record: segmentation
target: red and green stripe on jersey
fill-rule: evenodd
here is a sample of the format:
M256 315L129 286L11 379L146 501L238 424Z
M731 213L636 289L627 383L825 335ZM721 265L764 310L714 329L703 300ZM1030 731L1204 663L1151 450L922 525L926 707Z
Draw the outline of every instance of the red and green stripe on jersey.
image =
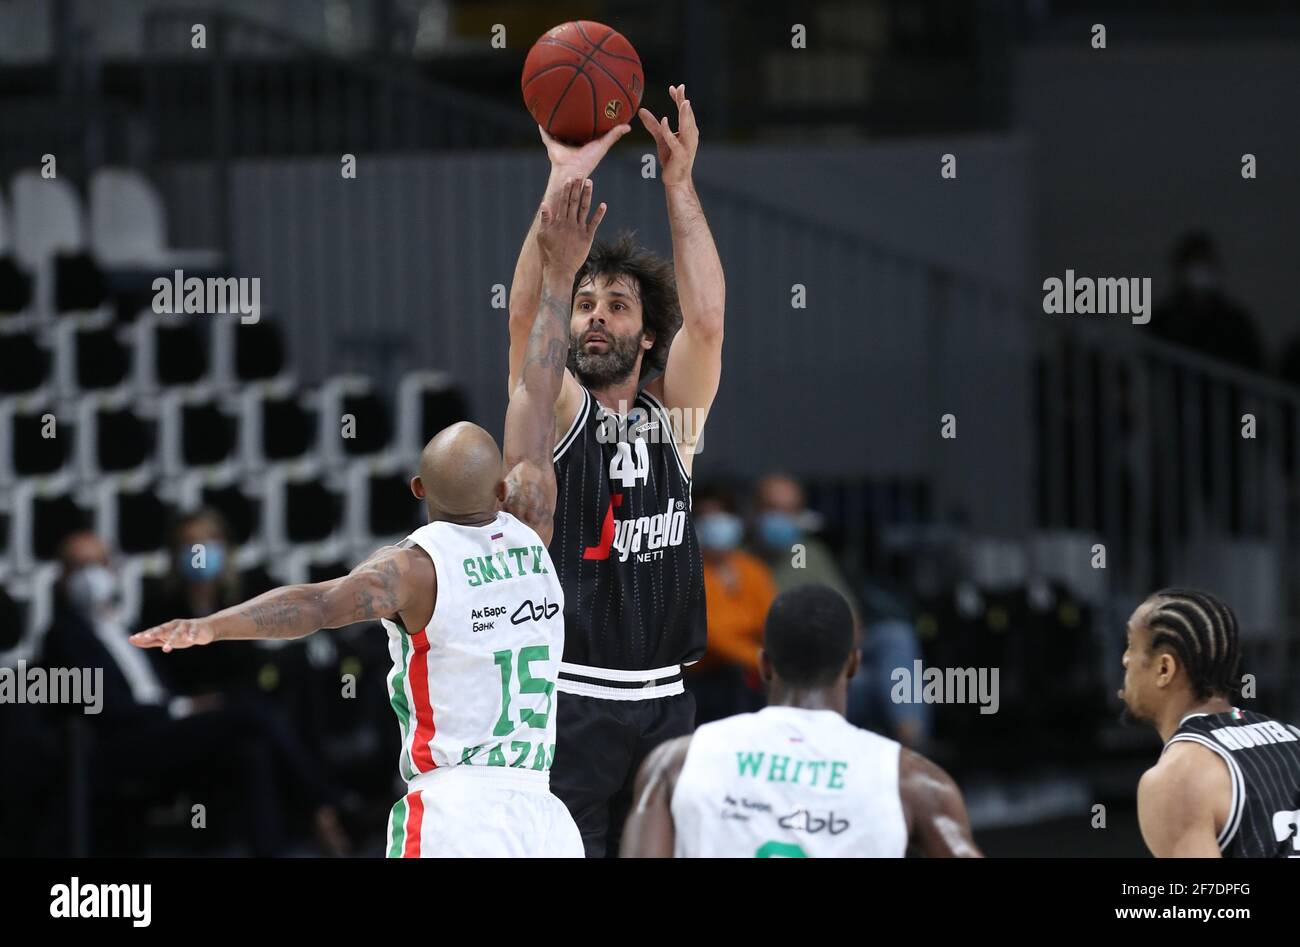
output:
M408 781L419 773L428 772L438 768L431 754L431 745L436 733L434 711L429 690L429 673L428 660L429 644L426 628L414 634L401 633L390 637L390 650L394 665L389 674L389 700L401 724L402 746L399 763L403 778Z
M397 802L391 810L389 821L387 858L421 858L421 839L424 810L422 795L419 790L408 794Z

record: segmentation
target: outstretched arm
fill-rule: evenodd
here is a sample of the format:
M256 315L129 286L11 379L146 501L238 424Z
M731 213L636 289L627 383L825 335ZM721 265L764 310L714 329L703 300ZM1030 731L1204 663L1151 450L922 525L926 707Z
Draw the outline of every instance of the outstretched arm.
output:
M537 315L542 289L542 260L536 237L540 226L540 214L535 214L529 230L524 239L516 265L508 301L510 337L509 366L509 391L512 395L518 384L534 319ZM566 182L573 178L584 179L589 177L613 144L631 129L625 124L615 127L600 138L579 147L567 145L554 139L539 127L539 132L546 146L551 169L542 202L555 203ZM565 290L567 311L567 296L571 294L571 286Z
M670 347L659 396L672 413L677 441L688 466L705 418L716 395L720 379L725 303L725 279L720 258L692 180L692 169L700 138L690 101L686 97L684 84L668 90L678 109L678 132L671 132L667 116L657 121L647 109L640 109L640 119L657 142L671 230L676 283L683 324Z
M538 254L542 263L542 286L538 309L533 320L519 381L512 392L506 416L503 455L507 476L506 510L531 526L548 545L552 534L556 489L553 459L554 406L564 380L569 344L570 295L574 276L589 252L596 230L607 208L602 202L591 215L592 187L590 179L574 178L564 183L553 203L543 203L538 213Z
M960 790L952 779L943 769L919 754L905 748L900 753L900 793L909 830L910 846L925 857L983 857L973 840L968 815Z
M652 751L641 766L634 785L633 807L624 827L619 857L673 857L675 849L675 828L671 814L671 802L676 782L684 764L690 744L690 736L684 736L665 742Z
M423 588L426 592L436 580L432 562L424 551L411 547L384 547L354 569L349 575L324 582L279 587L248 601L200 619L173 620L130 636L130 641L141 648L161 647L164 652L221 640L254 639L286 639L302 637L324 628L334 628L361 621L394 617L410 606Z

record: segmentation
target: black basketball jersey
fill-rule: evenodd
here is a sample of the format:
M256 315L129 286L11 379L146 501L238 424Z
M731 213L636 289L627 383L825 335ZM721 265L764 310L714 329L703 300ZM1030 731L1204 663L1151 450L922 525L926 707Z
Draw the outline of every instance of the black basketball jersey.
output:
M705 650L706 632L703 562L691 519L691 483L674 443L671 423L662 403L646 392L639 393L626 417L604 409L584 386L582 406L554 452L557 487L555 526L549 550L565 592L565 663L630 672L664 668L698 659Z
M1184 719L1166 746L1181 741L1195 742L1218 754L1226 762L1232 782L1232 799L1228 818L1217 840L1224 857L1300 857L1300 728L1282 723L1259 713L1234 708L1231 712L1191 715Z

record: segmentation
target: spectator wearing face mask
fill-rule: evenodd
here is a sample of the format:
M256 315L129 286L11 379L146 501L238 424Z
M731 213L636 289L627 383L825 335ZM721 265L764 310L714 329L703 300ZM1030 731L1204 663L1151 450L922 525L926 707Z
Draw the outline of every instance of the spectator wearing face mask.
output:
M1173 254L1174 288L1172 293L1153 309L1150 330L1163 340L1248 369L1262 370L1264 362L1262 341L1250 314L1227 295L1222 286L1222 273L1218 250L1213 240L1206 233L1192 232L1179 239Z
M203 617L270 589L274 584L266 574L255 572L243 581L235 564L224 519L214 510L202 509L179 518L172 529L170 570L161 582L147 588L136 630L147 628L171 619ZM231 688L252 685L258 666L256 649L252 642L235 642L223 649L189 649L172 654L159 667L174 690L212 702Z
M807 508L804 491L800 484L789 475L773 473L760 478L754 488L755 536L755 549L771 570L778 594L799 586L813 584L827 585L842 595L851 605L857 601L831 551L810 532L818 525L819 517Z
M53 621L43 643L42 663L49 668L103 668L99 713L83 716L95 734L88 763L92 791L101 798L114 798L115 787L131 784L156 792L208 792L215 786L234 794L240 803L249 847L255 855L275 855L283 852L285 835L280 788L282 782L314 804L315 830L325 852L345 854L350 844L338 818L341 797L274 708L253 699L225 702L175 696L158 676L146 653L128 643L129 631L120 610L120 584L104 542L95 534L84 530L66 538L60 548L61 575L56 591Z
M693 491L692 510L704 564L704 580L707 614L708 643L706 653L687 673L687 684L697 700L696 724L759 708L763 702L762 686L758 677L758 656L766 613L776 593L769 571L762 561L741 548L744 526L731 493L721 486L701 487Z

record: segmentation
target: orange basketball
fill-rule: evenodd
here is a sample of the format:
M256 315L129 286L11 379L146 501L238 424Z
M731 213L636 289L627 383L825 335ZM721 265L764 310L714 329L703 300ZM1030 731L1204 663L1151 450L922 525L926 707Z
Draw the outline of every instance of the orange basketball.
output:
M644 86L644 78L640 58L626 38L606 25L591 21L575 21L562 24L548 31L531 48L525 60L521 83L525 104L536 122L555 138L573 144L582 144L600 136L616 125L628 123L638 110Z

